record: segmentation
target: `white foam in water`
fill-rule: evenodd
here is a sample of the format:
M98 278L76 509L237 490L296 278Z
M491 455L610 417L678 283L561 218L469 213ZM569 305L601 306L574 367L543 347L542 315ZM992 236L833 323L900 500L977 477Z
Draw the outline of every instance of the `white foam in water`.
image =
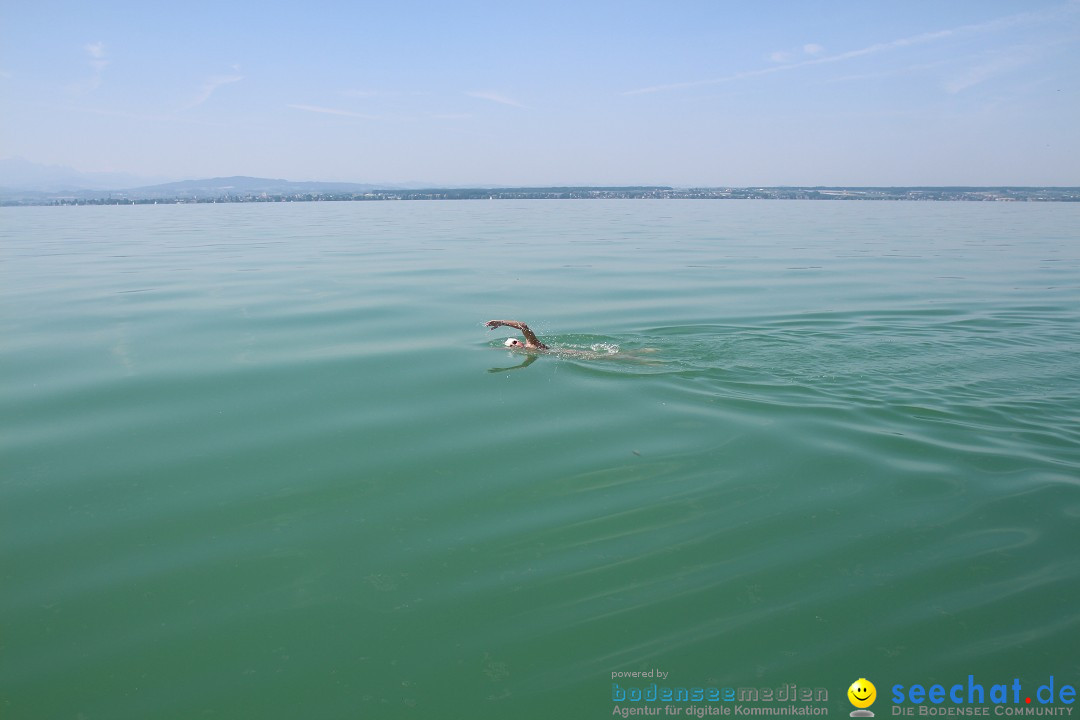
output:
M594 343L589 347L595 352L609 354L615 354L619 352L619 347L617 344L609 343Z

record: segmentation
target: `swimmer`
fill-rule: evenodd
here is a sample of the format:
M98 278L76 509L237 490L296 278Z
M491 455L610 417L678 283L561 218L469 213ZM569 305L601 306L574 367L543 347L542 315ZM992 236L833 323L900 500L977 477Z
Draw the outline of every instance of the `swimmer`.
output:
M542 350L546 350L550 348L539 340L533 332L525 323L511 320L491 320L484 323L488 328L493 330L501 326L511 327L520 330L525 338L524 344L519 340L515 338L508 338L503 344L509 348L520 348Z
M655 348L644 348L630 353L626 353L619 350L618 346L606 346L604 350L600 350L601 345L594 345L591 350L563 347L551 348L539 340L531 329L523 322L511 320L490 320L485 323L486 327L492 330L502 326L511 327L521 331L525 339L524 343L516 338L507 338L503 344L507 349L516 350L527 350L549 353L562 357L590 360L602 359L617 356L633 362L647 362L635 356L640 354L657 352ZM526 367L536 359L534 355L518 367ZM499 371L503 369L495 368L492 372Z

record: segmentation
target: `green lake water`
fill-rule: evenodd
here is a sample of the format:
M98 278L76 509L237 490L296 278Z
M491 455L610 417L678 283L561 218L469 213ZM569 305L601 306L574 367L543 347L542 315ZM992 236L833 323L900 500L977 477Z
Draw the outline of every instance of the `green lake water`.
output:
M608 718L614 710L612 672L662 670L672 686L826 687L829 717L848 716L847 685L864 676L878 685L877 717L888 717L892 685L968 682L1080 683L1080 204L739 201L450 201L3 209L0 216L0 713L2 720L181 718ZM525 320L554 351L533 357L500 346L514 331L484 329L488 318Z

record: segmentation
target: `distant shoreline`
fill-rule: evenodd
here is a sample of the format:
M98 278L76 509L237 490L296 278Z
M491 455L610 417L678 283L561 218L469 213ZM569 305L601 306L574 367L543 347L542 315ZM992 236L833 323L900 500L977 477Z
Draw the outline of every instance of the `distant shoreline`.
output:
M306 188L273 187L251 189L206 182L182 189L166 186L120 191L76 191L68 192L0 191L0 206L40 206L297 202L394 201L417 200L533 200L568 199L717 199L891 201L1037 202L1080 202L1080 187L756 187L676 188L661 186L592 187L455 188L365 190L361 191L323 190Z

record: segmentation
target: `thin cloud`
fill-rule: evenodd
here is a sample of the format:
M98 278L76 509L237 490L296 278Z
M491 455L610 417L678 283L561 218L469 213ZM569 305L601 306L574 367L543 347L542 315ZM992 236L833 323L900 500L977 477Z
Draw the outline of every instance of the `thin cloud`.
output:
M220 87L230 84L238 82L245 78L241 75L224 75L210 77L203 86L195 99L184 108L191 109L199 106L207 102Z
M528 107L513 99L499 93L490 91L473 91L465 93L467 96L517 108L525 109Z
M105 47L104 43L100 41L96 43L90 43L84 46L85 49L91 58L108 63L104 59L106 55Z
M393 98L415 96L425 96L430 93L419 91L393 90L345 89L338 92L339 96L356 99Z
M822 83L829 84L874 80L927 72L955 64L950 60L942 60L934 62L914 64L903 67L875 71L830 77L821 80Z
M348 117L369 120L373 120L380 119L379 116L326 107L301 104L291 104L287 107L306 112Z
M1033 61L1033 57L1028 53L1021 50L1009 55L1000 56L969 68L963 72L948 79L944 84L944 89L951 94L956 94L987 81L999 75L1012 71Z
M344 97L364 99L380 96L378 95L382 94L377 91L353 89L348 89L346 90L342 90L339 94Z
M94 43L88 43L83 47L89 58L89 64L93 71L89 80L78 89L85 93L91 92L99 88L102 82L104 71L111 61L107 58L106 45L101 41Z
M800 53L811 56L815 56L824 52L824 47L815 43L808 43L803 45L797 50L782 50L774 52L769 55L769 59L776 63L791 63Z
M1072 0L1068 3L1043 11L1016 14L980 23L961 26L951 29L928 32L833 55L804 60L751 71L747 71L710 79L659 85L635 89L623 92L625 96L714 85L817 65L834 63L939 41L958 36L1001 30L1023 24L1049 21L1066 14L1080 11L1080 2ZM809 44L802 49L812 55L821 46ZM774 53L771 57L785 59L789 56Z
M622 95L634 95L720 84L754 77L758 77L815 65L839 62L857 57L866 56L899 48L917 45L942 39L953 35L955 31L947 30L921 34L884 43L879 43L860 49L821 58L812 59L751 71L747 71L705 80L660 85L626 91Z
M207 121L181 115L176 113L159 114L136 113L97 107L75 106L57 106L55 110L66 113L82 113L133 120L150 123L177 123L209 127L229 127L224 123Z

